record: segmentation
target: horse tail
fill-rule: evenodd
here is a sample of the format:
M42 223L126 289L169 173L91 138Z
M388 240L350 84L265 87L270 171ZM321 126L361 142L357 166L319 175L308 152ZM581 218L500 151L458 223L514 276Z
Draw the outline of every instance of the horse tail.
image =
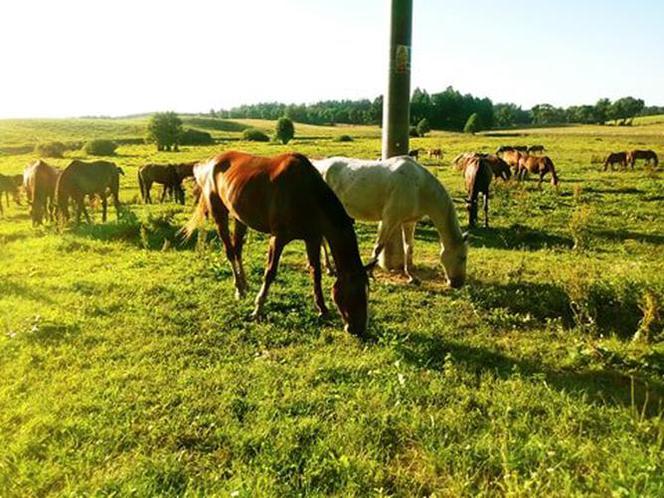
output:
M191 217L187 223L182 227L178 233L179 235L183 236L184 241L188 241L191 237L196 229L204 222L210 210L209 207L209 197L211 193L209 186L205 185L202 190L198 199L198 202Z

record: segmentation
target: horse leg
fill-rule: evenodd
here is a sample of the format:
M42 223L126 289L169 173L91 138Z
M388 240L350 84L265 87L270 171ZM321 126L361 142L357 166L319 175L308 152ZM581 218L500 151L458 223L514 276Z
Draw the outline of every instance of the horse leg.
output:
M322 239L321 244L324 256L326 272L329 276L333 276L335 275L335 271L333 266L330 260L328 247L327 246L327 241L324 239Z
M145 200L146 204L150 204L152 203L151 194L152 181L150 180L146 180L145 183Z
M484 211L485 219L485 228L489 228L489 219L488 215L489 209L489 195L488 191L483 194Z
M79 221L80 219L80 212L82 211L85 217L88 224L92 224L92 222L84 202L84 196L81 196L79 202Z
M319 312L320 317L327 315L329 311L328 310L325 303L321 285L322 278L322 274L320 257L321 245L323 242L322 238L315 238L311 239L306 239L305 241L309 266L313 281L314 297L316 306Z
M237 266L239 279L238 284L241 289L241 294L244 294L248 288L242 260L242 252L245 239L245 235L247 231L247 226L238 220L235 220L235 224L233 236L233 242L235 261Z
M412 275L413 261L414 235L416 223L412 222L405 223L401 226L404 250L404 274L408 279L408 283L417 285L420 283L419 279Z
M107 218L107 214L108 202L106 194L102 194L101 198L102 202L102 222L106 223Z
M379 224L377 239L373 251L371 260L372 262L377 261L387 242L394 234L400 225L394 221L385 219L385 216Z
M285 244L285 242L277 236L272 236L269 243L268 262L264 275L264 281L255 301L255 309L251 316L252 319L256 319L260 317L265 301L266 301L270 286L275 279L280 258Z
M217 228L218 233L224 245L227 258L231 265L234 278L234 283L236 290L236 298L239 299L244 295L245 290L240 284L239 271L237 267L234 247L231 238L228 224L229 220L229 215L228 211L222 202L218 197L213 196L209 198L210 209Z

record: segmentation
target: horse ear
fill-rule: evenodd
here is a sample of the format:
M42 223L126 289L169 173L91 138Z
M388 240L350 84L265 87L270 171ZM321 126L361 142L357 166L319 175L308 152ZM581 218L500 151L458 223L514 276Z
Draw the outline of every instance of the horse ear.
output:
M469 232L464 232L462 235L463 240L464 242L468 242L469 236Z

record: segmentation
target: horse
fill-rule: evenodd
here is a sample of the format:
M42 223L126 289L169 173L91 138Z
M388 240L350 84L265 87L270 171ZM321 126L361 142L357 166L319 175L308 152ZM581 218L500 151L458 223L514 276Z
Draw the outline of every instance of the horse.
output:
M532 145L527 148L527 152L528 154L541 153L545 152L545 147L542 145Z
M435 158L439 160L441 160L443 156L443 152L440 148L436 148L434 149L428 149L427 154L429 159L431 159Z
M78 160L74 160L61 172L56 185L56 202L59 216L64 222L69 219L68 203L70 197L76 202L76 223L80 222L81 212L85 215L87 222L92 222L85 206L84 199L85 195L98 195L102 202L102 221L106 222L108 202L107 198L109 191L113 199L117 217L119 218L120 205L119 198L119 176L125 174L115 163L104 161L85 162Z
M524 155L519 162L518 176L521 180L525 179L527 173L539 174L539 181L538 186L542 187L543 177L548 173L551 173L551 184L554 186L558 186L559 180L552 160L547 156L536 156Z
M519 163L528 155L522 152L513 149L509 149L502 152L502 158L504 162L508 164L510 168L514 171L515 175L519 172Z
M20 205L19 197L19 187L15 183L14 178L11 176L0 174L0 214L4 214L4 211L2 207L2 193L5 193L7 207L9 207L9 196L11 192L11 194L17 204Z
M337 277L332 290L332 297L343 319L346 331L362 337L367 331L369 279L367 271L374 265L362 266L353 222L339 200L306 157L300 154L288 153L272 157L261 157L231 150L194 166L194 176L202 191L199 202L191 218L182 231L187 239L208 214L212 215L232 268L237 298L242 297L248 288L242 262L242 249L247 226L270 235L268 259L262 286L256 298L252 319L260 318L271 285L276 276L280 257L285 246L292 240L304 240L313 280L315 304L321 316L328 313L321 287L322 276L320 258L321 245L324 239L328 241L337 269ZM229 230L229 216L235 218L235 227L232 239Z
M28 165L24 171L22 176L27 198L31 204L30 211L33 227L41 224L46 213L50 221L54 221L55 203L55 191L58 178L61 172L58 168L52 167L40 159Z
M658 157L656 153L652 150L633 150L628 153L627 158L627 162L631 167L633 171L636 160L641 159L645 160L645 164L648 165L653 164L656 169L658 166Z
M382 161L375 161L336 157L314 161L314 165L339 198L351 216L359 220L380 222L376 242L373 249L372 262L376 262L387 242L401 231L405 256L403 271L409 283L418 283L411 271L415 225L417 221L426 215L431 219L439 234L441 245L440 258L446 273L448 284L454 288L462 287L466 278L467 235L462 234L452 199L446 190L438 181L432 173L408 156L398 156Z
M413 150L409 150L408 155L409 156L415 159L418 159L419 157L419 149L411 149Z
M489 224L488 212L489 208L489 188L494 174L489 159L480 155L476 155L468 160L463 172L468 196L467 201L467 207L469 218L469 227L472 228L476 226L478 214L478 198L481 193L483 195L484 221L485 228L488 228Z
M474 159L478 157L485 159L490 166L493 174L495 178L500 178L507 182L511 178L512 174L510 167L503 159L493 154L486 154L474 152L470 152L466 153L463 153L457 156L454 160L455 165L457 170L461 171L465 171L467 165Z
M607 157L604 162L604 166L603 170L606 172L610 165L612 172L614 169L614 164L620 164L623 170L627 168L627 164L628 156L627 152L618 152L616 153L610 153Z
M158 183L163 185L163 189L160 201L162 204L169 189L177 202L184 204L184 192L182 188L182 180L175 165L147 164L138 169L138 181L142 198L144 203L148 204L152 203L151 194L152 183Z

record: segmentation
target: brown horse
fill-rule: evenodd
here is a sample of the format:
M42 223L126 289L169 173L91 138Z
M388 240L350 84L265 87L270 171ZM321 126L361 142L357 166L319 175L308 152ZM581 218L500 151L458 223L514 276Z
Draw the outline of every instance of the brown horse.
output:
M627 162L631 167L633 171L636 160L640 159L645 160L645 164L648 165L653 164L656 169L658 166L658 157L656 153L652 150L633 150L627 154Z
M481 193L483 196L484 218L485 227L488 228L489 224L488 214L489 206L489 188L494 174L490 162L487 158L480 155L476 155L467 161L463 171L467 193L468 193L467 206L469 217L469 228L476 227L478 214L478 198Z
M22 176L27 196L31 205L30 212L33 226L41 224L46 213L50 221L53 221L55 209L55 191L58 178L61 172L60 170L49 165L42 160L38 160L26 167Z
M529 154L541 153L545 152L545 147L542 145L532 145L527 148L528 155Z
M427 154L428 154L428 158L431 159L435 158L439 160L441 160L443 156L443 151L439 148L436 148L432 149L428 149Z
M368 317L368 282L367 269L362 264L352 220L334 193L307 158L299 154L285 154L269 158L232 151L215 156L207 162L196 164L194 171L197 183L203 188L200 201L191 219L182 230L188 238L208 213L212 215L233 271L237 298L242 297L248 289L242 263L242 248L247 226L270 235L268 262L262 287L256 298L252 319L260 316L271 284L276 277L279 260L284 246L294 239L304 240L313 278L315 302L320 314L327 314L321 287L320 251L323 238L328 241L336 266L337 279L333 287L332 296L345 323L346 331L359 335L366 333ZM232 239L229 232L229 217L235 218L235 230Z
M184 204L184 193L182 189L181 180L178 175L175 165L148 164L139 168L138 175L138 181L142 198L144 203L148 204L152 203L151 194L152 183L158 183L163 185L163 189L160 201L163 203L168 190L171 190L177 202Z
M610 165L612 172L615 164L619 164L623 170L627 167L627 152L618 152L616 153L610 153L607 157L604 162L604 171L607 171Z
M17 204L20 205L19 196L19 188L16 184L13 177L11 176L0 174L0 214L4 213L2 205L2 194L4 191L6 199L7 207L9 207L9 195L11 194Z
M492 154L487 154L472 152L461 154L454 159L455 164L457 169L461 171L465 171L466 166L476 158L484 158L490 166L495 178L501 178L505 181L507 181L511 178L512 174L510 167L505 161L496 155Z
M106 161L96 161L88 163L78 160L73 160L64 170L59 177L56 186L56 198L59 216L64 222L69 219L68 203L71 197L76 204L76 222L80 222L81 212L85 215L87 222L92 223L84 203L85 195L96 195L100 197L102 202L102 221L106 222L108 205L107 198L109 192L113 198L116 214L119 218L119 175L125 173L114 163Z
M519 162L518 178L522 180L526 177L527 173L538 174L539 176L539 181L538 186L541 186L544 177L547 173L551 173L551 184L554 186L558 186L559 180L552 160L547 156L536 156L524 155Z
M502 152L502 156L500 156L509 166L513 171L515 175L519 172L519 164L523 158L527 157L527 154L517 150L513 149L509 149Z

